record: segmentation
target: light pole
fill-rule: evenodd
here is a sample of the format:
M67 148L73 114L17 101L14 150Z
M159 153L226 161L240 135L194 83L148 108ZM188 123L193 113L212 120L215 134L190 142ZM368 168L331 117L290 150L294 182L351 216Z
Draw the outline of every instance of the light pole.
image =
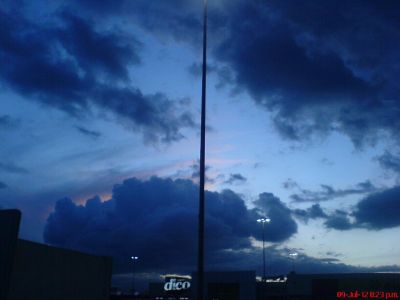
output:
M205 132L206 110L206 70L207 62L206 64L207 44L207 0L204 0L203 9L203 40L202 83L202 91L201 114L201 129L200 152L200 166L199 199L199 210L198 233L198 259L197 282L197 300L204 300L203 290L204 282L204 238L205 192Z
M135 280L134 276L135 268L135 262L140 258L136 256L131 256L132 264L132 299L134 299L135 295Z
M295 272L295 262L296 258L298 255L298 253L296 252L291 252L293 253L289 253L289 255L292 259L292 271Z
M262 281L265 281L266 276L265 271L265 223L269 223L271 221L270 219L265 217L265 218L256 219L258 220L256 221L262 224L262 229L263 247L263 276Z

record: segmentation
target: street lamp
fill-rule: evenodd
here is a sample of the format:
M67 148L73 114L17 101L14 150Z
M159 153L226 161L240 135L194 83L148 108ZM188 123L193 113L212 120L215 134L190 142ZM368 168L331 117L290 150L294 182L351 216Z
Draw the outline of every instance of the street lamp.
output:
M132 264L132 297L134 300L135 294L135 280L134 280L135 262L136 261L140 258L136 256L131 256Z
M292 271L295 272L295 262L296 258L298 255L298 253L296 252L291 252L293 253L289 253L289 255L292 259Z
M265 217L266 218L263 218L257 219L257 222L262 224L262 229L263 247L263 277L262 281L265 281L266 276L265 275L265 223L269 223L271 221L270 219Z

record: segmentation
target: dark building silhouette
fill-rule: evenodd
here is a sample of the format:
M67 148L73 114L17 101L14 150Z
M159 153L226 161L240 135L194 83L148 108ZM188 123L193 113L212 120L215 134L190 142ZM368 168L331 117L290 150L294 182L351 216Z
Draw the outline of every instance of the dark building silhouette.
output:
M347 273L325 274L303 274L291 273L287 275L283 275L268 277L264 281L256 280L255 271L238 271L236 272L205 272L205 279L204 294L207 300L250 300L254 299L261 300L311 300L366 299L400 299L400 273ZM193 273L191 290L179 291L166 291L164 288L165 282L154 283L150 283L149 288L149 298L153 300L177 300L196 299L196 273Z
M18 235L21 213L17 210L0 210L0 300L94 300L108 300L111 280L112 264L111 258L91 255L18 239Z
M351 298L358 299L371 299L375 298L388 299L400 299L400 273L346 273L324 274L300 274L292 273L288 275L286 287L287 298L279 298L284 299L314 300L347 299Z

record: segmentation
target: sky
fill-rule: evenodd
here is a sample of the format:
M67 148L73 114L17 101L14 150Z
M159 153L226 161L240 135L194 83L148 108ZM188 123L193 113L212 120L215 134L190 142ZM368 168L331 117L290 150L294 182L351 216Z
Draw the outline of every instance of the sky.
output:
M256 219L267 216L272 220L265 227L267 274L286 274L292 270L291 252L297 252L295 271L306 273L344 272L400 272L400 245L395 242L400 233L400 98L400 31L400 3L396 1L325 1L323 6L318 1L254 0L209 0L206 159L206 270L253 270L262 274L262 229ZM135 267L142 283L167 273L189 274L196 268L201 78L202 0L192 0L14 1L4 0L0 5L0 208L19 208L23 214L20 238L114 258L114 281L126 285L131 271L131 254L139 257Z

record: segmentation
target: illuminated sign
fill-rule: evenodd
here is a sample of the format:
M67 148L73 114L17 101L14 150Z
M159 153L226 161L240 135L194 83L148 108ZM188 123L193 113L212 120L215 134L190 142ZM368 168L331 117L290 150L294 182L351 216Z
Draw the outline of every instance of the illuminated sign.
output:
M173 278L169 278L169 281L166 281L165 285L164 283L164 290L167 291L176 291L185 290L189 289L191 285L189 281L185 281L182 279Z
M283 283L287 281L287 277L282 277L284 278L279 277L275 279L266 279L265 282L270 283Z

